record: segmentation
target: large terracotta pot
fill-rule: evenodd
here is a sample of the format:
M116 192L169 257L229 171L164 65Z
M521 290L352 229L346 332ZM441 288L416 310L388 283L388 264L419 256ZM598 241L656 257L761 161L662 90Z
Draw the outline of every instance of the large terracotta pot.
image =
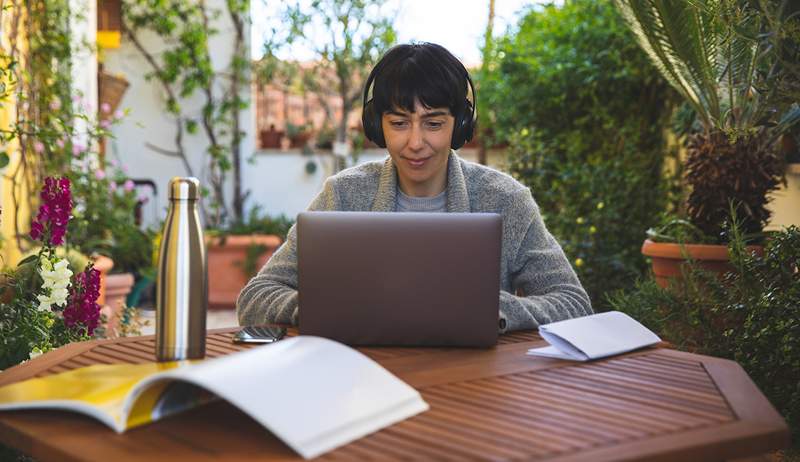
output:
M130 292L134 284L134 277L132 273L124 273L120 274L111 274L106 276L105 281L105 303L102 309L107 318L106 331L110 337L116 337L116 332L119 326L120 320L126 297Z
M281 243L281 239L274 235L248 235L244 236L207 237L208 293L209 309L233 309L239 293L249 279L249 276L244 268L248 250L253 246L263 246L264 250L257 258L255 264L255 271L259 271Z
M103 255L100 255L94 258L94 268L100 272L100 285L99 296L97 302L101 306L105 304L106 294L106 282L107 276L113 267L113 260Z
M693 244L659 243L646 239L643 244L641 251L643 255L651 257L653 271L658 285L665 288L670 285L670 281L679 280L682 276L682 267L687 264L687 256L695 261L697 265L707 271L722 274L733 270L730 260L727 246L723 245ZM758 254L762 254L763 248L756 246L747 246L750 250Z

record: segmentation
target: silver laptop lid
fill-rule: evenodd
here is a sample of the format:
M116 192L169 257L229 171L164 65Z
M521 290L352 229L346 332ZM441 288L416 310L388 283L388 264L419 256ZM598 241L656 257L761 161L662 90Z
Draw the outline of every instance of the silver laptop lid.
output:
M312 212L305 212L298 215L297 234L299 309L300 334L322 336L355 345L421 345L490 346L496 343L498 326L500 262L502 222L499 214L460 213Z

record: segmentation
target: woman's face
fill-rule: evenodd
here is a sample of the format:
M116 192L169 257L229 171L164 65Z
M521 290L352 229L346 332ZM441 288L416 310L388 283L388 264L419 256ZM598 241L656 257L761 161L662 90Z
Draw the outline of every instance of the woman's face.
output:
M447 162L449 156L454 123L454 118L448 108L427 108L417 100L413 112L409 112L403 109L396 109L382 113L382 127L387 149L397 169L400 188L405 194L415 197L428 197L437 195L445 189L447 176Z

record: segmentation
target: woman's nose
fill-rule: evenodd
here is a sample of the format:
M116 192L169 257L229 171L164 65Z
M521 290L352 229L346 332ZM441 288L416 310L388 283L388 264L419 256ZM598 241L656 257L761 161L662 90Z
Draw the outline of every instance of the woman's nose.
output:
M413 150L417 150L421 149L424 145L423 140L423 135L421 127L417 124L412 124L410 132L410 138L408 143L408 147Z

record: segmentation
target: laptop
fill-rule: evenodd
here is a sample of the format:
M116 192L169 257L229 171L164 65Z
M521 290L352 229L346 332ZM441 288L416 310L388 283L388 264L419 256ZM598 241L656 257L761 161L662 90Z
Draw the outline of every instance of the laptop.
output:
M498 332L500 269L502 222L499 214L466 213L320 212L305 212L298 215L297 230L299 329L301 334L321 336L352 345L451 346L488 347L496 344Z

